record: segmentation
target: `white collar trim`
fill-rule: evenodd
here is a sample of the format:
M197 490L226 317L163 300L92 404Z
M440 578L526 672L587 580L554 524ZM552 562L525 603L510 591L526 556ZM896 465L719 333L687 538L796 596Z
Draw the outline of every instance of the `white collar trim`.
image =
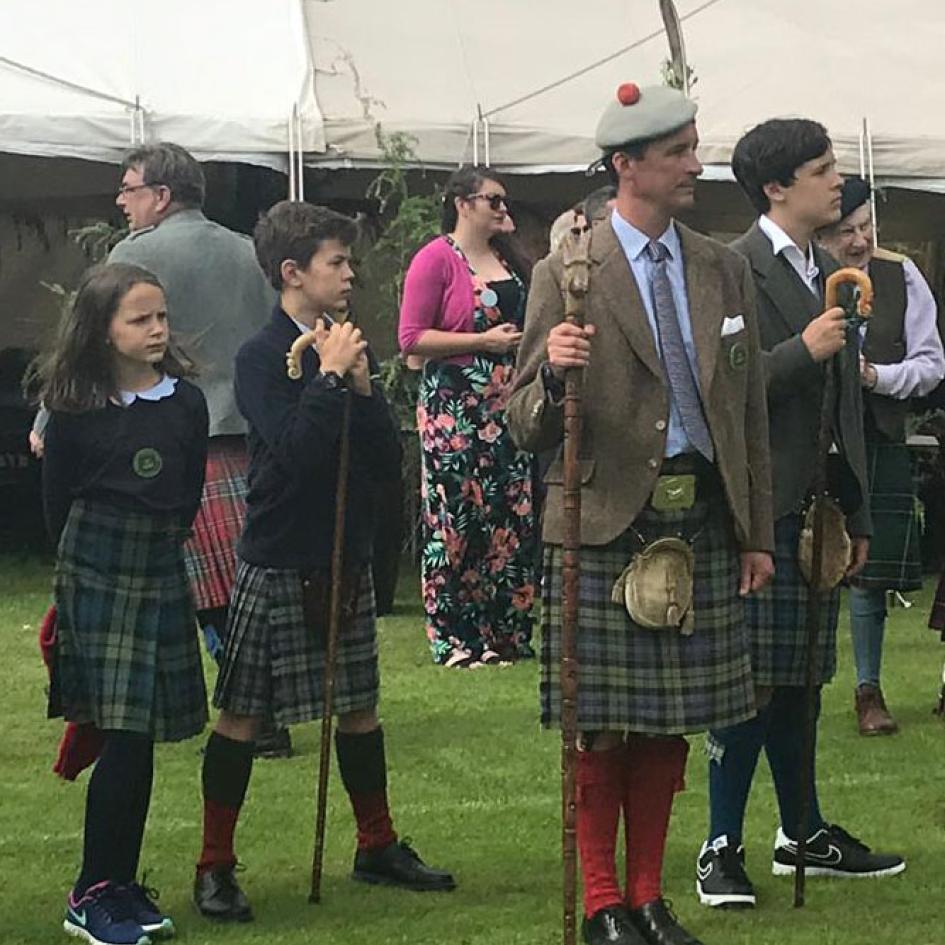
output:
M134 392L119 390L119 396L122 404L127 407L137 399L155 402L174 395L178 379L165 374L156 384L146 390Z

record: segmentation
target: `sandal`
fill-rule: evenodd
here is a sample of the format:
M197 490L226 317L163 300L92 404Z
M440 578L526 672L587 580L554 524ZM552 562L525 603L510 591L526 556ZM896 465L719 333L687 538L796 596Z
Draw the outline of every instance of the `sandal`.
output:
M442 665L447 668L460 669L467 669L479 664L473 654L467 651L459 649L454 649L446 660Z

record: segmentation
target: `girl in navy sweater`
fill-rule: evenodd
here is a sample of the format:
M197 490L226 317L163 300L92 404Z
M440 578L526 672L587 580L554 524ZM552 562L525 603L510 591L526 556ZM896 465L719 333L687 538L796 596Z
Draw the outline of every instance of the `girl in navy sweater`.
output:
M47 527L58 548L55 595L57 612L56 680L49 712L77 723L93 722L104 735L103 749L89 780L81 872L67 900L64 929L94 945L144 945L154 936L173 934L173 925L135 878L151 793L154 740L179 740L200 733L207 720L206 698L192 604L181 548L200 502L207 445L207 409L202 393L185 379L193 366L170 339L164 294L158 280L148 271L125 263L95 267L82 278L73 307L63 320L56 346L40 369L43 400L51 412L45 443L43 495Z

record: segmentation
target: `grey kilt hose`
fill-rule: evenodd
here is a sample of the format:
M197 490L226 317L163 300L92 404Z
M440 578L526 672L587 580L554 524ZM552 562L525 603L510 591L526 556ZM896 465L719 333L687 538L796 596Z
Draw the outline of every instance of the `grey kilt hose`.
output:
M870 488L870 505L873 529L867 565L851 582L858 587L909 591L921 589L922 578L918 523L916 515L912 460L908 445L879 438L867 439L867 466Z
M238 715L263 716L271 711L279 727L320 718L323 709L325 640L305 623L302 585L303 575L297 570L265 568L249 564L239 558L234 590L230 605L222 660L212 704ZM339 714L376 708L379 696L379 675L374 592L370 566L363 566L358 574L356 594L350 620L341 622L334 688L334 713Z
M68 721L95 723L100 728L146 734L158 741L182 740L202 732L208 717L205 687L193 605L184 566L182 547L183 531L177 518L122 510L106 504L74 500L59 543L55 594L57 609L57 668L63 714Z
M747 632L743 620L743 604L738 595L740 565L725 500L720 493L700 499L687 511L657 512L647 505L632 527L649 542L665 535L697 536L694 545L694 633L688 637L673 629L646 629L632 622L623 604L611 603L611 587L641 545L632 528L606 547L582 546L580 553L580 593L577 637L578 659L578 727L583 731L627 731L657 735L683 734L743 721L755 714ZM563 550L560 546L546 545L542 593L541 714L543 726L560 725L560 647Z
M775 574L768 586L746 599L745 612L751 640L752 671L755 683L762 686L805 686L807 651L807 612L808 586L798 565L798 545L801 527L801 513L791 513L777 520L775 524ZM815 683L820 685L830 681L836 670L836 632L839 610L840 592L839 587L823 597L815 667Z

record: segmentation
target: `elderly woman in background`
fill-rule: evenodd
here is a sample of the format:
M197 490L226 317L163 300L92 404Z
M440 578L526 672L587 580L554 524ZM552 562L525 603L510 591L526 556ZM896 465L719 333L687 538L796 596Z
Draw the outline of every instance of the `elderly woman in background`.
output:
M462 668L534 656L531 646L536 531L533 511L531 455L517 450L507 430L505 412L512 384L516 348L521 338L528 279L527 265L507 248L508 206L505 185L488 170L465 167L453 173L446 186L441 229L444 234L424 246L413 259L406 276L399 328L401 352L425 359L418 406L418 427L421 439L423 545L421 571L427 634L436 664Z

